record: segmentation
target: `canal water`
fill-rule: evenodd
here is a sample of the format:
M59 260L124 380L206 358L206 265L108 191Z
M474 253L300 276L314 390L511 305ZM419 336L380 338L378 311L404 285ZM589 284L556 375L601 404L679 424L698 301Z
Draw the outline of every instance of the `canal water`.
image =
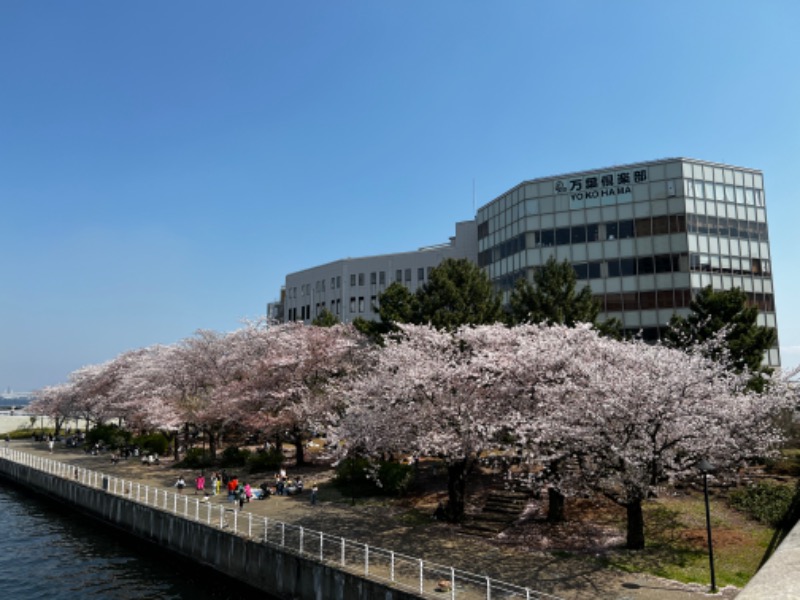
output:
M0 479L0 598L27 600L138 600L142 599L187 600L240 600L248 597L269 600L270 596L221 575L216 575L209 569L162 551L154 545L138 541L94 520L89 519Z

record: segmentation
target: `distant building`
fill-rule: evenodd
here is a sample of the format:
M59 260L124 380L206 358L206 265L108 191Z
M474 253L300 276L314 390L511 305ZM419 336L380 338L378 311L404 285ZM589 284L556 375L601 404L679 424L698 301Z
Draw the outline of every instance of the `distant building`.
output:
M378 296L392 283L399 280L413 292L427 279L429 271L447 257L472 259L485 271L506 302L517 278L525 277L532 281L534 271L552 257L572 263L581 286L588 284L601 307L600 320L617 317L628 334L640 334L647 340L659 339L673 314L688 314L691 299L708 284L718 290L741 288L759 309L759 325L777 328L763 174L757 170L683 158L673 158L573 173L523 182L478 209L475 221L459 222L450 244L398 254L341 260L287 275L282 309L283 321L312 321L325 307L345 323L356 317L375 319ZM777 344L764 358L770 366L781 365Z
M287 275L283 292L282 322L301 321L310 322L326 309L344 323L359 317L369 320L377 319L376 307L379 295L392 283L399 282L406 286L412 293L428 279L431 269L437 266L446 258L477 260L477 234L474 220L456 223L456 234L448 243L427 247L414 251L358 258L347 258ZM273 315L281 314L281 309L270 305Z
M601 319L618 317L628 333L640 332L645 339L657 340L674 313L687 314L690 301L701 288L710 285L719 291L739 287L759 309L759 325L777 328L763 177L761 171L689 159L675 158L573 173L559 176L525 181L480 208L476 217L479 249L478 262L507 300L516 279L523 276L532 281L533 272L552 256L560 262L566 259L573 265L581 286L588 284L601 306ZM777 345L765 358L770 365L779 367L780 359Z

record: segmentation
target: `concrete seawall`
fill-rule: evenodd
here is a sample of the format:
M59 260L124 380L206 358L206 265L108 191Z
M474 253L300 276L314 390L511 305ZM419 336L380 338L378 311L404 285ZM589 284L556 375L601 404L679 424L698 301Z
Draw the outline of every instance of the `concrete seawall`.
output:
M311 559L288 550L242 537L147 505L0 457L0 475L39 494L67 504L76 510L113 527L246 583L275 597L290 600L409 600L423 597Z

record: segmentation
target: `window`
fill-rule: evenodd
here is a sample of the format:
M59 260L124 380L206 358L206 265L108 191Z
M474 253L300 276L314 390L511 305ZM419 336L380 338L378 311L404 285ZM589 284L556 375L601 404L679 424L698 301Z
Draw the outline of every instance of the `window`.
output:
M398 282L402 282L402 270L398 269L396 270L396 274L395 281Z
M375 272L371 272L370 275L370 281L371 285L376 285L377 283L377 273Z
M417 270L417 280L420 281L424 281L425 277L425 271L424 267L419 267Z
M618 223L605 223L606 235L606 240L613 240L619 238L618 231Z
M560 228L555 231L555 241L556 245L565 245L570 243L570 228Z
M363 313L365 308L364 297L359 297L358 300L358 311L359 313Z
M636 260L637 259L633 258L620 259L620 276L629 276L636 275Z
M586 241L591 242L599 240L599 228L598 224L587 225L587 232Z
M385 271L380 271L379 274L379 284L381 285L385 285L386 281L386 275Z
M541 245L545 247L553 246L555 241L555 235L553 230L545 230L541 232Z
M644 218L640 219L637 219L634 224L636 237L643 237L652 235L652 224L650 218Z
M350 286L353 287L356 285L356 274L351 274L350 277Z
M360 286L364 286L365 282L365 274L363 273L359 273L358 276L358 285Z
M356 298L351 296L350 301L350 314L355 313L356 309Z
M337 276L336 288L339 289L341 288L341 276Z
M637 274L652 274L654 271L654 262L652 257L641 257L637 259Z
M405 281L407 282L411 282L412 278L412 272L411 268L406 268L405 271Z
M586 227L582 226L572 227L571 232L571 243L575 244L585 242L587 238L587 231Z
M630 221L623 221L619 222L619 238L621 239L630 238L634 237L634 223L631 219Z

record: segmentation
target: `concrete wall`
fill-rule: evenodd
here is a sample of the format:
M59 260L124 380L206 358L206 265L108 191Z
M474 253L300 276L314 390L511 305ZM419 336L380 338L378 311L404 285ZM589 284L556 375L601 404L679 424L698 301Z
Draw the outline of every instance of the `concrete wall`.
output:
M409 600L421 597L300 556L283 549L260 543L90 487L13 462L0 458L0 475L37 493L67 503L79 511L132 535L148 541L266 592L272 596L289 600Z
M737 596L737 600L797 600L800 596L800 521L792 529L769 559Z

